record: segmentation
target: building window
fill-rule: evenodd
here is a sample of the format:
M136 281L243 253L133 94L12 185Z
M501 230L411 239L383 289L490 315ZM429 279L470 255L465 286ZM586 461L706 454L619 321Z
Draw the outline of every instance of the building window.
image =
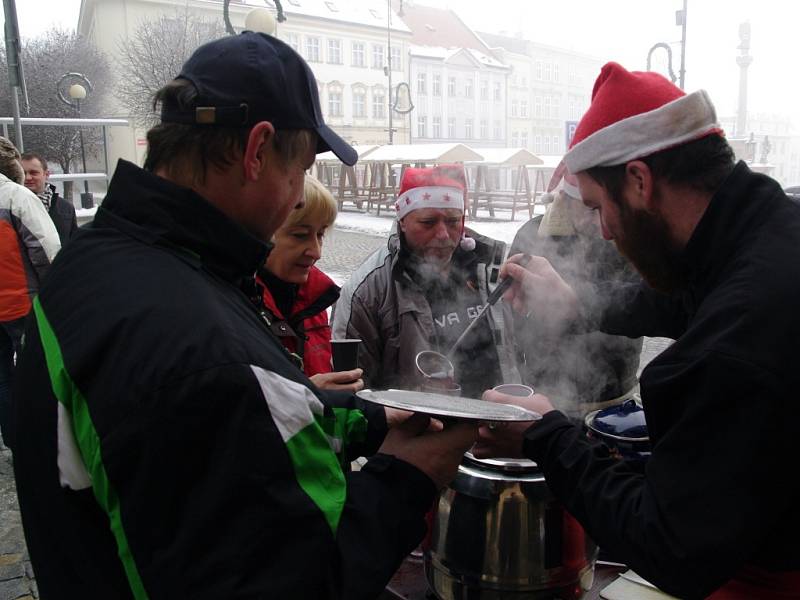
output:
M385 91L381 88L375 88L372 93L372 116L376 119L386 119L386 98Z
M551 99L549 96L545 96L543 100L543 114L544 118L550 118L551 114L550 106L551 104Z
M448 96L451 97L455 97L456 95L456 78L454 77L449 77L448 80Z
M534 152L538 153L542 153L542 139L540 135L536 135L534 138Z
M519 136L518 132L514 131L512 134L511 139L511 143L512 147L518 147L519 145Z
M391 66L392 70L397 71L402 71L401 54L401 48L398 46L391 46Z
M457 137L456 130L456 118L451 116L448 120L448 139L454 139Z
M434 116L432 119L432 137L435 139L441 139L441 116Z
M417 138L427 138L427 120L426 116L418 116L418 121Z
M480 95L481 100L488 100L489 88L488 80L481 80L481 84Z
M537 96L535 97L534 98L534 117L538 118L541 117L542 113L542 101L541 97Z
M480 124L480 140L484 140L488 139L488 121L485 119L481 119Z
M554 154L559 154L560 152L559 145L560 147L560 139L557 135L552 137L552 150Z
M546 81L550 81L551 79L551 64L548 62L544 64L544 80Z
M503 139L502 138L502 131L501 122L497 120L494 121L494 125L493 138L497 140Z
M423 96L427 94L427 82L426 73L420 72L417 75L417 95Z
M437 74L434 74L432 80L432 96L441 96L441 75Z
M365 51L364 44L360 42L352 42L352 66L361 67L365 67Z
M291 46L296 52L300 53L300 47L299 38L298 34L294 33L287 33L284 38L287 44Z
M366 117L366 90L361 87L353 88L353 117L358 118L362 118Z
M329 39L328 43L327 62L331 64L342 64L341 40L335 39Z
M547 154L551 154L551 141L549 136L545 135L543 140L544 144L544 153Z
M528 103L527 99L522 99L520 102L520 117L525 118L529 117L528 116Z
M517 99L512 99L511 104L511 116L513 117L517 117L519 112L518 108L518 104L519 104Z
M342 117L342 93L341 88L336 87L334 88L330 88L328 92L328 113L330 117Z
M310 62L320 62L320 41L318 37L307 37L305 45L306 47L306 60Z
M554 82L559 82L559 67L557 63L554 63L552 67L552 78Z
M502 96L501 85L499 82L495 82L494 89L494 100L496 101L500 101L502 100Z
M520 133L520 146L524 148L527 148L528 144L528 135L527 131L524 131Z
M472 139L473 137L473 119L469 118L468 117L465 121L465 138L468 139Z
M468 98L472 98L473 96L473 83L472 79L467 79L465 83L465 97Z
M385 66L384 51L384 46L377 44L372 44L372 68L377 69L381 69Z
M535 66L535 76L537 80L542 80L542 62L540 61L536 61Z

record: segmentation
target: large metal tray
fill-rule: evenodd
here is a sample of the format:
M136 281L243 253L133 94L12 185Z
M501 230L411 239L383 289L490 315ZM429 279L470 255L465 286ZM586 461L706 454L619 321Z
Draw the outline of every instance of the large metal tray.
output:
M541 419L541 415L518 406L462 397L415 391L392 390L382 391L364 390L357 392L357 396L367 401L397 409L428 414L435 416L497 422L516 422L535 421Z

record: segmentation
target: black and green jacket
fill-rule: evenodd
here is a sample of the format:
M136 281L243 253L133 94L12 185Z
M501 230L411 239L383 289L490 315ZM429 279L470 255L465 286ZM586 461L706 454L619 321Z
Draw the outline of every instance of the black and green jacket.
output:
M376 451L386 429L382 410L359 405L353 396L322 393L293 365L243 290L265 258L267 248L195 193L121 161L95 221L78 234L59 256L35 302L18 368L18 438L14 458L19 498L30 555L42 598L374 598L424 532L424 514L433 500L433 483L414 467L384 455L373 457L361 471L345 474L340 465L347 457Z

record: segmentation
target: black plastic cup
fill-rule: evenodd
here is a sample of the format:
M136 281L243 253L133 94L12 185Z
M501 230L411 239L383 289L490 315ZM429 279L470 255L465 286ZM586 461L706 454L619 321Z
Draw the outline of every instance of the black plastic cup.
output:
M333 368L335 372L352 370L358 368L358 352L361 339L341 339L335 340L331 340Z

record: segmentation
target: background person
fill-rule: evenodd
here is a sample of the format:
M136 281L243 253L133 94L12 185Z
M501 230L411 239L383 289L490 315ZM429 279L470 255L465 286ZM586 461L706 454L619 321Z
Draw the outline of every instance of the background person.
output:
M478 430L467 423L427 433L428 419L413 417L386 433L386 414L377 404L366 405L350 394L319 391L295 365L263 321L254 275L265 262L269 241L294 207L302 206L304 176L319 152L331 150L349 165L358 155L322 121L315 79L307 64L290 46L269 35L247 32L213 41L196 49L176 78L157 93L162 122L148 132L146 170L120 160L97 216L64 248L35 302L19 364L19 445L14 454L15 476L26 539L41 598L377 598L402 560L421 539L436 488L451 479ZM373 455L358 472L344 474L341 464L354 455Z
M14 435L11 415L13 378L15 354L19 352L25 317L30 310L31 302L60 247L57 233L42 205L35 196L21 185L25 178L18 150L8 139L0 136L0 431L5 444L12 448Z
M276 232L272 240L273 244L264 266L258 273L258 281L264 285L263 299L272 331L298 360L304 372L318 388L357 391L363 388L360 369L332 374L331 351L331 332L327 310L339 297L340 288L314 264L322 257L323 240L328 229L333 226L337 213L337 203L328 190L312 176L306 175L304 186L304 206L291 211L285 222Z
M464 230L465 182L463 165L444 165L430 168L407 168L404 173L396 206L398 231L389 238L388 243L365 260L345 284L333 314L334 338L357 338L362 340L359 350L359 363L364 370L365 385L373 389L416 388L422 383L414 359L421 350L432 350L445 354L483 307L489 292L488 283L494 265L503 259L505 247L504 243ZM456 380L464 396L479 397L483 390L505 382L497 343L499 326L490 312L453 356Z
M486 398L525 405L545 414L543 420L528 430L511 425L499 435L484 429L482 446L494 445L492 452L524 454L543 467L548 486L597 543L623 559L632 569L670 594L688 599L796 598L800 585L800 550L796 542L800 526L800 481L794 476L797 460L795 413L799 377L793 344L800 338L800 321L792 317L800 298L800 206L788 199L777 182L733 160L733 152L721 134L713 106L703 90L688 95L657 73L627 71L615 62L605 65L594 87L591 105L579 124L565 164L576 175L584 204L598 211L603 232L634 265L648 285L618 287L616 297L600 315L584 312L583 318L609 333L673 337L676 341L643 370L639 383L653 451L644 472L628 462L615 460L541 396L521 400L487 391ZM530 261L525 269L509 263L503 268L515 281L506 298L519 310L547 303L561 307L562 318L576 320L582 308L575 294L544 259Z
M25 172L24 185L40 198L57 229L62 247L77 231L77 221L75 208L72 202L61 197L57 192L55 186L47 182L50 174L46 160L41 155L31 152L25 152L20 159Z
M638 385L637 374L643 339L612 335L597 331L561 331L555 335L550 331L548 315L538 306L526 315L517 314L504 302L506 339L512 340L517 369L523 382L556 402L559 409L573 417L580 419L589 411L623 402L636 390ZM599 308L609 300L608 288L641 281L634 269L601 234L596 212L583 205L574 176L566 172L563 161L547 186L551 201L545 214L536 216L523 225L514 238L508 255L527 254L546 258L586 304Z

